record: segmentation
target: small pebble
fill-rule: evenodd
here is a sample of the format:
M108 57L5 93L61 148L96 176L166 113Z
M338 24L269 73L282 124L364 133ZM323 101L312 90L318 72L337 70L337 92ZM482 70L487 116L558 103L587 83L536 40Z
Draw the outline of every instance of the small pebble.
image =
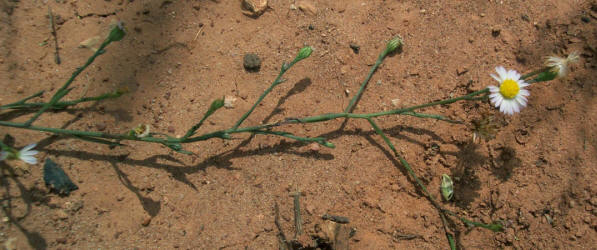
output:
M315 151L316 152L320 150L320 145L317 143L311 143L309 147L311 151Z
M268 8L268 0L243 0L242 2L243 14L256 18L263 14Z
M311 15L315 15L317 14L317 10L315 6L309 1L304 0L297 3L296 5L298 8L299 9L305 13Z
M491 31L492 36L495 37L499 36L501 32L501 29L497 28L492 28Z
M56 239L56 243L61 244L65 244L67 243L67 239L65 237L61 237Z
M360 49L360 46L354 43L350 43L349 45L351 49L352 49L355 54L358 54Z
M152 219L151 216L146 216L143 220L141 224L141 225L145 227L149 225Z
M64 220L68 218L70 216L63 210L58 210L56 213L56 215L59 219Z
M97 123L96 125L96 129L100 131L104 131L106 128L106 124L104 123Z
M22 86L18 86L17 89L16 88L18 94L22 94L24 91L24 87Z
M400 99L393 99L392 101L391 99L392 106L397 107L400 103Z

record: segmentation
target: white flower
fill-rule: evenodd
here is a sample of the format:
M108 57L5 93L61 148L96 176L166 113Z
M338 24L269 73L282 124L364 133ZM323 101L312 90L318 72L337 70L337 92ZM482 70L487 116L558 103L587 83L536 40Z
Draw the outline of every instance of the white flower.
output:
M569 64L577 62L579 60L579 56L577 52L570 53L566 58L562 58L557 56L550 56L546 58L545 65L548 67L552 68L552 72L557 72L557 76L558 78L562 78L566 76L569 70Z
M495 68L498 75L490 74L493 78L499 82L499 86L489 86L490 93L490 101L496 108L499 107L500 111L506 114L511 115L520 111L527 103L527 98L530 94L530 92L524 88L530 84L525 83L523 79L520 79L521 75L514 70L510 70L506 71L505 67L499 66Z
M37 145L34 143L26 146L17 153L17 158L29 164L35 164L37 163L37 159L33 156L39 152L36 150L31 150Z

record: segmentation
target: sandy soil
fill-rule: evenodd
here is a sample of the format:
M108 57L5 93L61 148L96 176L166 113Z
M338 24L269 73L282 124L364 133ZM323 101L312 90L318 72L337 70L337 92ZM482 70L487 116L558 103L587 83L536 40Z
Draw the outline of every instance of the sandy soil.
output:
M105 33L111 21L122 20L129 32L123 41L116 43L73 83L74 89L67 98L96 95L126 86L131 92L119 99L75 107L67 112L48 113L35 123L39 125L121 133L141 123L149 123L155 131L179 136L200 119L213 99L224 96L237 97L234 108L219 110L199 132L229 128L274 79L283 61L290 61L303 45L312 45L316 52L286 73L287 81L274 90L247 121L246 125L342 110L356 91L388 39L400 34L406 42L402 53L387 58L370 83L355 112L372 112L459 96L496 83L489 75L499 64L525 73L541 67L545 56L576 51L582 55L567 78L531 86L530 106L515 116L502 116L486 102L464 102L425 110L468 122L461 125L401 116L383 118L378 121L436 197L442 173L451 175L455 181L455 200L442 203L459 214L483 222L506 221L506 231L497 233L456 223L458 245L464 249L516 248L521 249L594 249L597 244L597 104L594 97L597 89L597 2L576 0L476 1L399 1L379 0L309 1L313 9L292 9L293 0L270 0L270 8L256 19L242 14L240 1L46 0L2 0L0 18L0 103L11 103L41 90L51 91L36 101L46 101L93 52L77 47L82 40ZM350 120L341 131L342 120L314 124L288 126L283 129L303 136L324 136L336 145L336 149L318 148L271 136L239 135L228 141L216 139L184 146L196 156L177 154L160 145L126 142L128 146L114 149L65 137L1 127L0 135L13 134L19 147L38 141L40 163L48 156L62 166L80 189L65 197L50 193L42 180L42 163L29 167L14 162L2 163L2 216L0 242L8 249L174 248L191 249L278 249L278 230L274 223L274 205L279 204L280 224L288 237L295 235L292 193L299 189L304 234L299 238L304 247L318 247L309 240L321 238L324 213L348 217L354 234L348 241L351 249L448 249L440 217L428 200L421 195L379 136L364 121ZM494 139L472 143L472 121L493 114L497 130ZM56 17L57 38L62 64L54 63L54 41L48 26L48 5ZM242 60L246 53L256 53L263 59L260 72L245 72ZM1 120L23 121L29 116L3 111ZM359 45L358 55L349 45Z

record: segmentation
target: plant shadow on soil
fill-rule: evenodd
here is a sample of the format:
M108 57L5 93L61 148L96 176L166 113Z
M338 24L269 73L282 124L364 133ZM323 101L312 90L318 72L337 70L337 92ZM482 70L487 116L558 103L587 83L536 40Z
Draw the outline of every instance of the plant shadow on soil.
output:
M34 202L38 202L47 205L48 199L44 191L34 187L30 189L27 189L24 184L19 181L18 174L12 168L2 161L0 165L2 173L0 176L0 185L4 188L6 196L2 198L2 206L0 206L9 223L15 226L27 239L29 245L37 249L46 249L48 244L45 238L38 232L30 231L21 225L20 221L27 216L28 216L31 211ZM11 190L11 182L15 184L19 190L20 198L26 205L25 213L20 216L13 214L11 202L14 197L10 197Z

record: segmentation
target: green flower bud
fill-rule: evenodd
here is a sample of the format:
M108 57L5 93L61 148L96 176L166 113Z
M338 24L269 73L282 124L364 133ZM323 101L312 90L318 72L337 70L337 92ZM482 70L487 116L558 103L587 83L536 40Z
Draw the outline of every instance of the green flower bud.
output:
M402 46L403 42L401 37L399 36L398 36L394 38L387 43L386 52L386 53L390 53L394 51L401 46Z
M295 59L295 61L299 61L309 57L311 54L313 50L312 47L308 46L307 46L303 48L302 48L297 55Z
M111 41L119 41L123 39L126 33L125 32L122 22L118 22L111 30L108 36L108 39Z
M552 69L539 73L535 79L534 80L535 82L539 82L548 81L555 79L558 75L558 71L556 68L552 68Z
M335 145L334 144L330 142L325 141L321 144L324 146L330 148L335 148Z

